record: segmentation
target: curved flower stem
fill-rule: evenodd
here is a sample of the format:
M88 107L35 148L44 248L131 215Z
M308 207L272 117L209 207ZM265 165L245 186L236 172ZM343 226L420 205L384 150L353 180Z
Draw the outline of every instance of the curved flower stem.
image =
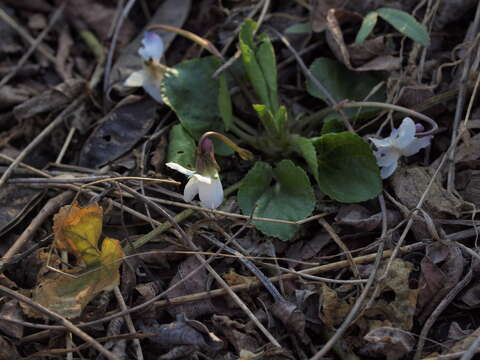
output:
M157 25L152 25L148 27L148 31L158 30L162 30L176 33L196 43L207 50L212 54L219 57L219 58L223 59L223 56L213 44L213 43L208 40L197 35L189 31L171 26L167 25L159 24L155 24Z
M336 107L346 108L369 107L375 107L382 108L388 110L396 111L401 112L419 119L425 121L431 125L431 129L427 131L417 133L418 136L423 136L430 135L434 133L438 130L438 124L431 118L425 115L414 110L409 109L404 107L392 104L379 102L370 102L366 101L364 102L346 101L338 104Z
M224 135L213 131L210 131L203 134L198 143L199 144L199 148L201 147L204 140L211 136L217 137L219 139L225 143L225 144L238 153L241 158L245 160L253 160L254 157L253 154L249 151L240 147L234 142L230 139Z

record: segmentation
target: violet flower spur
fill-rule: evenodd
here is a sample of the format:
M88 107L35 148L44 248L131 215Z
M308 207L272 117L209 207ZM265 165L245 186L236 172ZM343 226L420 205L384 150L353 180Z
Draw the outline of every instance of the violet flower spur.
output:
M415 135L417 131L417 125L422 126L419 124L415 124L411 118L408 117L403 119L402 123L398 129L393 129L389 137L382 139L369 138L373 143L377 149L374 153L377 159L378 166L381 167L381 175L382 179L385 179L392 175L398 165L398 160L403 156L411 156L417 153L422 149L428 147L433 136L426 136L418 139Z
M143 87L147 93L155 99L158 103L163 103L160 93L160 88L167 67L160 63L160 61L164 51L164 45L160 36L152 32L145 32L144 37L142 40L142 47L139 48L138 53L143 59L143 66L142 70L133 72L125 81L124 85L130 87Z

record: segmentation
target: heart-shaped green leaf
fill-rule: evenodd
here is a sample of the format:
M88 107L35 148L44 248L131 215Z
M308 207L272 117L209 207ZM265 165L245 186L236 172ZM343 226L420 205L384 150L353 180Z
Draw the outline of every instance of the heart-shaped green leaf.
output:
M378 195L382 189L382 182L380 176L380 172L374 155L368 144L358 135L347 132L340 133L331 133L312 139L317 152L319 172L319 186L321 191L337 201L349 203L366 201Z
M340 102L344 100L361 101L365 100L381 102L385 101L386 95L383 87L372 94L372 90L383 80L378 75L365 72L357 72L348 70L345 66L329 58L317 58L310 67L310 71L327 90L336 101ZM367 115L378 112L378 109L371 107L364 107L358 109L348 108L343 110L349 118L362 118ZM320 91L310 79L307 79L307 90L310 95L326 101L324 94ZM331 116L338 118L338 114Z
M196 145L195 141L191 135L187 132L181 124L176 124L178 125L173 126L171 130L169 135L169 139L167 161L172 162L179 164L188 169L194 170L195 166L195 159Z
M219 80L212 78L213 73L216 71L220 63L216 57L210 56L181 62L174 67L169 69L166 74L162 85L161 94L164 101L177 115L182 124L195 138L199 138L204 132L212 130L217 131L223 129L219 107Z
M238 193L238 201L243 213L249 215L260 217L293 221L299 221L309 216L315 207L315 196L307 175L303 169L297 166L290 160L281 160L273 170L269 164L262 162L257 162L244 179ZM298 229L298 225L292 224L285 224L262 221L254 221L256 227L266 235L273 236L285 241L290 239ZM275 178L275 183L271 185L271 178Z

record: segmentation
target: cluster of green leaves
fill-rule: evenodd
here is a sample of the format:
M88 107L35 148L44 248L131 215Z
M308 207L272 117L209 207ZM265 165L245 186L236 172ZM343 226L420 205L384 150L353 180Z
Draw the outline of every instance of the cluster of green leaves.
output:
M256 149L265 161L257 161L244 178L238 192L238 202L243 213L257 217L297 222L311 215L315 206L315 188L335 201L350 203L366 201L378 195L382 188L380 173L374 155L367 142L354 133L346 132L338 114L334 113L323 119L322 129L313 129L317 136L312 138L307 137L310 133L292 126L290 120L295 114L290 113L279 101L275 52L270 38L266 34L256 35L258 25L248 18L244 23L239 34L239 46L241 53L236 79L248 84L254 91L256 101L251 104L259 123L249 125L254 129L262 129L259 133L242 136L244 132L235 126L239 120L234 117L229 87L231 80L224 74L216 78L212 76L221 64L221 60L213 56L183 62L170 69L163 83L162 98L176 112L181 124L174 127L170 133L168 160L192 168L195 154L195 142L205 131L231 132ZM372 74L353 72L331 59L319 58L312 63L310 70L338 103L344 99L385 101L385 91L371 92L381 80ZM265 234L287 240L295 234L298 226L291 223L259 221L255 221L256 227ZM352 121L372 116L376 109L364 108L360 110L345 109L344 114ZM324 101L324 96L311 81L307 81L306 88L309 95ZM217 153L226 153L220 148Z

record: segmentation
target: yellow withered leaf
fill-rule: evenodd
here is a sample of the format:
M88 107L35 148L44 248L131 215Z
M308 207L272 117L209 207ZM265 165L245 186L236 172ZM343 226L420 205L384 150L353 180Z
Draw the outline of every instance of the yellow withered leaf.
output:
M119 268L124 254L119 241L111 238L107 238L103 240L101 251L96 263L92 263L85 268L75 268L67 272L55 272L51 273L39 280L39 284L33 292L33 300L43 305L53 311L67 318L75 318L80 316L86 305L98 294L103 291L109 291L119 284L120 277ZM37 314L28 311L28 315L32 316Z
M54 223L53 228L55 239L55 246L60 250L64 250L76 257L77 261L81 261L87 265L97 262L100 255L98 248L98 242L102 231L103 211L101 207L97 204L89 205L85 207L79 207L77 203L62 207L58 213L54 217Z

